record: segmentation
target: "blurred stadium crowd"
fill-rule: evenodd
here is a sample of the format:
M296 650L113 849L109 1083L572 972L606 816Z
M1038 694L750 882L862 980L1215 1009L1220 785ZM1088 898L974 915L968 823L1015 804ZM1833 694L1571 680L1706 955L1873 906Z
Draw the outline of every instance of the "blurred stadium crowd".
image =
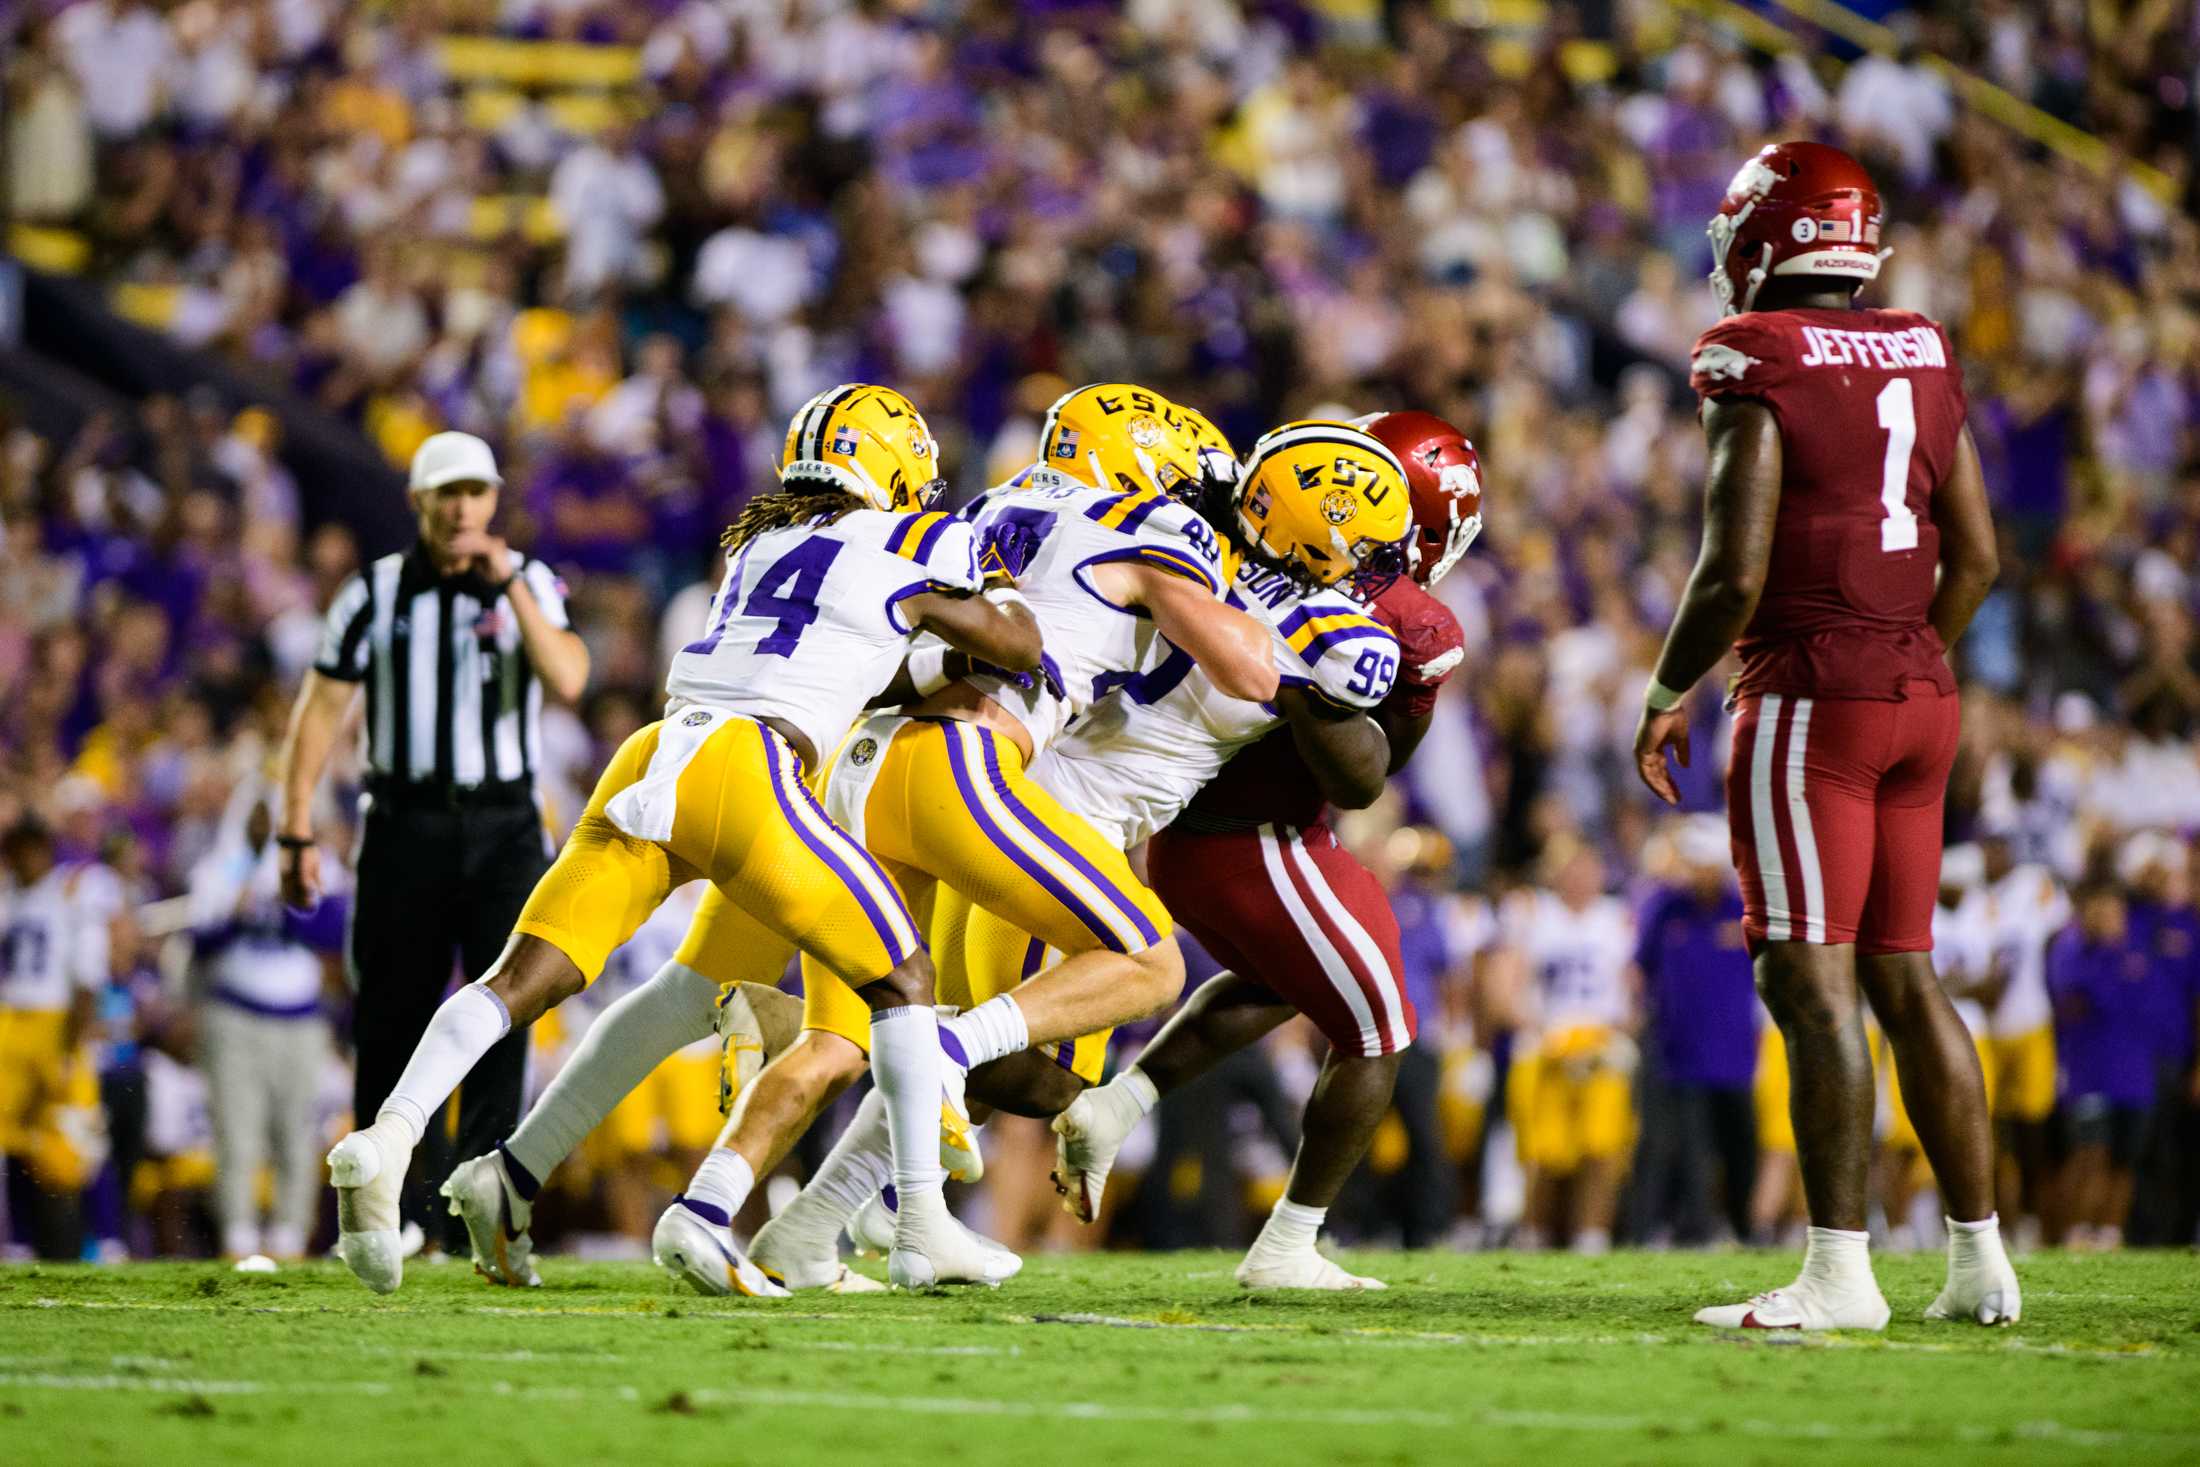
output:
M590 695L549 722L550 818L571 818L606 752L655 708L664 651L702 618L719 526L771 477L785 415L819 387L856 378L900 385L929 413L962 496L1023 463L1045 404L1077 382L1136 379L1205 408L1236 440L1324 408L1426 407L1464 426L1487 465L1487 533L1444 587L1470 645L1409 776L1350 836L1394 879L1424 1033L1363 1184L1331 1220L1348 1239L1666 1243L1776 1235L1798 1216L1777 1046L1763 1046L1719 823L1725 722L1706 692L1684 819L1656 821L1626 758L1641 686L1694 554L1702 454L1683 375L1690 342L1713 317L1702 228L1736 162L1766 137L1827 136L1871 161L1895 218L1881 298L1951 323L2002 528L2004 577L1960 652L1970 702L1950 821L1947 981L1968 997L2007 1131L2008 1211L2075 1243L2192 1242L2200 1191L2200 925L2187 844L2199 827L2200 229L2194 224L2195 7L1999 1L1896 13L1894 54L1845 54L1814 32L1773 55L1744 47L1696 5L1046 0L417 0L32 0L9 43L5 170L16 254L98 282L116 309L356 424L394 464L446 425L499 445L511 538L562 569L597 672ZM10 827L0 915L60 902L80 935L67 971L94 1011L81 1050L55 1048L73 995L0 980L0 1137L11 1177L11 1248L298 1253L313 1239L321 1137L344 1119L340 900L306 923L276 908L263 810L269 758L328 598L367 550L285 466L276 415L199 394L41 436L0 404L0 827ZM1163 1109L1105 1236L1118 1245L1237 1242L1281 1179L1313 1039L1290 1030ZM562 1179L568 1233L631 1244L714 1126L715 1058L677 1058ZM278 972L305 992L299 1042L327 1052L317 1092L256 1103L318 1107L313 1154L269 1157L264 1114L208 1114L202 1068L219 1062L219 1008ZM1074 1243L1045 1183L1050 1137L1000 1121L978 1219L1012 1244ZM2106 143L2100 171L2039 148L1963 101L1935 54ZM1911 1236L1917 1143L1889 1097L1883 1195L1890 1230ZM1579 967L1601 965L1628 997L1620 1012L1566 1012ZM600 984L599 1000L653 970L652 949ZM330 804L325 841L347 848L349 810ZM546 1074L572 1029L538 1039Z

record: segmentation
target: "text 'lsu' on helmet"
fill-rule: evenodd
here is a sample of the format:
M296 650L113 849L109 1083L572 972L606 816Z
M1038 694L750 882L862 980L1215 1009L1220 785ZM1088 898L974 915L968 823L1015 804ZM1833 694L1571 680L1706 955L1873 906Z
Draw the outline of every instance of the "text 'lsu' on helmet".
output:
M1403 411L1377 414L1355 421L1390 449L1404 467L1413 522L1405 543L1406 569L1421 585L1432 586L1458 562L1482 530L1482 483L1479 453L1459 429L1443 418L1427 412Z
M1189 500L1196 497L1200 483L1200 453L1184 409L1161 394L1130 383L1089 384L1064 395L1049 408L1041 431L1040 458L1046 466L1098 488L1127 492L1154 491Z
M813 396L793 417L787 436L780 473L782 483L820 482L838 485L872 509L913 512L929 507L945 490L938 445L921 413L901 392L871 384L844 384Z
M1257 440L1246 460L1236 502L1236 529L1255 554L1319 586L1339 586L1364 600L1370 598L1405 568L1403 543L1409 528L1409 493L1404 466L1389 448L1367 431L1342 421L1302 420L1280 425Z
M1709 281L1723 314L1751 311L1764 281L1775 276L1824 276L1859 285L1876 278L1881 264L1882 201L1868 173L1857 160L1837 148L1813 142L1793 141L1768 145L1740 167L1708 227L1714 261Z

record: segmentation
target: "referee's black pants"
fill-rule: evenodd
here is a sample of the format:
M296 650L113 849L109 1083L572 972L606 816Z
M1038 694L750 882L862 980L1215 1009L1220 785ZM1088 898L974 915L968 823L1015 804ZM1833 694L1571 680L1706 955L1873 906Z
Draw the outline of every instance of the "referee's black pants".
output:
M355 1125L370 1124L394 1086L453 981L472 981L486 972L505 946L526 899L549 863L541 817L531 800L465 807L378 800L369 809L362 834L348 955L355 989ZM456 1161L481 1154L509 1136L519 1120L528 1044L526 1029L516 1028L486 1053L460 1087L456 1140L432 1114L403 1195L402 1216L455 1252L465 1247L464 1227L437 1205L436 1191Z

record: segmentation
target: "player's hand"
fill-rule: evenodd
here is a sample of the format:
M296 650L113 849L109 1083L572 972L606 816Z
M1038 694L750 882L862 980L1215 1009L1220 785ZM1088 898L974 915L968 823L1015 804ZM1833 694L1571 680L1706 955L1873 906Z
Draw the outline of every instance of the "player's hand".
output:
M309 913L318 907L323 891L320 867L320 850L316 847L293 848L283 847L280 857L280 875L281 895L284 905L295 912Z
M1682 768L1688 767L1690 760L1690 731L1686 701L1663 713L1645 707L1635 735L1634 752L1640 777L1652 792L1668 805L1678 806L1680 797L1665 756L1668 746L1673 749Z
M491 586L502 585L511 575L509 548L504 538L483 530L465 530L457 533L449 543L448 552L460 572L478 575Z

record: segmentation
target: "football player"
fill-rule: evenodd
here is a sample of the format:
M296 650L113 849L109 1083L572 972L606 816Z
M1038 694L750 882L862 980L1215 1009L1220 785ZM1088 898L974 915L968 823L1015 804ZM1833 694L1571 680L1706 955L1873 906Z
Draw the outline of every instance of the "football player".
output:
M948 1262L973 1254L941 1201L938 1135L941 1082L932 970L916 922L886 870L822 810L805 782L863 706L900 672L911 639L928 630L964 652L1009 669L1036 670L1043 652L1038 624L1012 589L985 590L970 527L925 509L941 488L936 444L916 407L892 390L858 383L818 395L796 418L779 490L751 501L722 536L729 564L704 635L673 658L665 718L633 734L614 755L562 851L529 898L506 949L484 979L462 988L439 1008L390 1097L369 1127L342 1138L328 1157L339 1200L339 1255L367 1286L384 1293L399 1287L398 1188L423 1128L482 1054L507 1032L584 988L676 884L707 878L725 902L816 959L814 971L878 1015L871 1069L910 1126L894 1137L905 1233ZM730 1247L722 1228L677 1240L731 1290L778 1292Z
M1149 663L1164 637L1236 698L1272 699L1279 683L1265 625L1225 603L1215 530L1181 498L1201 482L1202 460L1183 410L1162 396L1130 384L1097 384L1068 393L1051 408L1041 434L1040 461L966 509L955 524L976 536L985 573L1015 580L1043 630L1049 654L1040 677L1018 678L956 658L945 648L913 659L898 711L872 716L849 733L823 771L821 800L926 911L943 884L1067 956L1045 979L957 1014L940 1029L948 1097L930 1108L951 1175L974 1181L983 1165L966 1125L961 1078L970 1066L1160 1011L1178 996L1184 973L1167 912L1113 844L1029 777L1030 763L1093 701ZM805 962L804 1067L783 1058L765 1069L687 1192L661 1219L656 1252L667 1259L666 1238L694 1230L698 1205L731 1215L833 1095L860 1072L873 1025L872 1010L814 962ZM905 1288L971 1278L998 1283L1021 1264L1002 1249L978 1275L948 1267L909 1237L905 1198L888 1279ZM710 1291L718 1275L672 1259L672 1273ZM881 1097L889 1130L900 1135L895 1091Z
M1245 553L1231 592L1269 625L1286 685L1269 708L1230 697L1174 648L1115 691L1034 766L1033 777L1128 848L1200 806L1203 788L1266 751L1290 769L1318 815L1323 795L1360 807L1379 794L1395 747L1367 713L1387 706L1398 676L1431 690L1459 659L1460 640L1415 636L1401 659L1400 636L1363 600L1406 565L1409 498L1439 532L1410 542L1421 575L1454 561L1474 535L1479 496L1471 448L1436 420L1402 414L1389 439L1345 423L1299 422L1276 429L1254 445L1224 524ZM1274 969L1308 1011L1334 1018L1336 1042L1379 1051L1371 1066L1386 1085L1414 1022L1397 976L1396 923L1389 924L1387 989L1362 989L1322 921L1312 916L1281 860L1334 880L1333 839L1300 856L1301 833L1268 828L1165 867L1158 837L1148 847L1151 868L1170 908L1212 947L1224 932L1266 960L1283 945L1309 952L1303 967ZM972 1071L969 1095L1026 1115L1058 1115L1065 1128L1095 1100L1105 1108L1064 1134L1078 1161L1062 1171L1072 1211L1090 1221L1116 1147L1152 1097L1122 1099L1116 1085L1079 1095L1100 1074L1107 1034L1091 1033L1047 1056L1027 1055ZM885 1150L876 1117L860 1115L802 1195L757 1235L757 1256L793 1283L830 1277L839 1227L867 1239L882 1202L850 1219L885 1178ZM974 1001L1047 971L1046 945L982 910L952 913L944 905L933 926L944 998L965 987ZM1288 1018L1293 1003L1249 983L1215 979L1156 1040L1190 1073ZM1301 1250L1276 1231L1239 1274L1253 1286L1361 1286L1313 1252L1311 1227ZM1417 737L1427 706L1400 720L1400 742ZM1364 1130L1344 1140L1354 1162L1367 1142ZM1424 610L1400 618L1420 630L1433 617ZM1126 1112L1129 1118L1099 1141L1087 1139ZM1337 1139L1313 1136L1307 1146L1318 1156ZM1255 916L1254 889L1273 894ZM1354 962L1374 966L1356 944Z
M88 1045L98 996L108 983L108 921L83 886L82 871L58 865L55 836L44 823L28 815L0 833L0 1021L0 1173L11 1167L33 1183L31 1224L42 1256L75 1257L78 1194L105 1157L105 1134L96 1067Z
M1991 1134L1979 1064L1967 1031L1934 976L1931 953L1945 787L1958 742L1959 700L1946 657L1996 577L1997 553L1959 367L1943 328L1914 312L1856 308L1856 292L1879 273L1882 203L1856 160L1824 144L1772 144L1740 167L1711 223L1712 287L1727 318L1702 336L1691 361L1710 453L1702 550L1647 692L1634 748L1643 780L1664 801L1678 802L1665 750L1690 758L1687 693L1732 647L1739 655L1728 813L1759 985L1786 1044L1798 1153L1812 1227L1802 1271L1793 1285L1696 1315L1701 1323L1740 1328L1884 1328L1889 1311L1870 1268L1866 1227L1873 1091L1859 992L1882 1023L1951 1222L1947 1283L1926 1317L2011 1323L2021 1307L1994 1213Z

